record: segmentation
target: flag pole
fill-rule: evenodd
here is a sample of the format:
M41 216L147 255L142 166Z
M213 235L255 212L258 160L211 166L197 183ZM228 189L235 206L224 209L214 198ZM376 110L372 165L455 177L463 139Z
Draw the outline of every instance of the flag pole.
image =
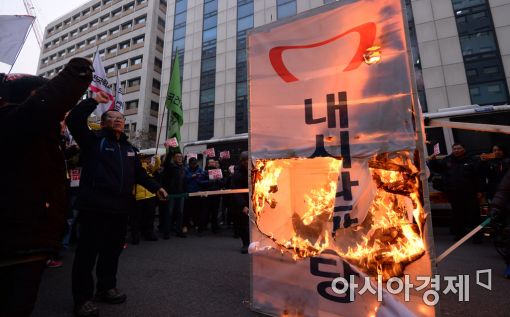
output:
M164 117L166 110L166 106L164 106L164 108L161 120L160 126L160 130L158 134L156 145L156 149L155 156L159 155L158 154L159 146L159 142L162 129L162 125L163 123Z
M486 220L476 227L462 238L450 247L440 255L436 258L436 263L438 264L447 256L465 242L470 238L477 233L484 227L491 222L491 218L487 218Z

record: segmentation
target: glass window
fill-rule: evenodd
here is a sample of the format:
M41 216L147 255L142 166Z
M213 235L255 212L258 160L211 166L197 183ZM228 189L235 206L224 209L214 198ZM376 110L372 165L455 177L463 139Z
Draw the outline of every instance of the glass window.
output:
M216 69L216 59L214 56L213 58L209 58L205 59L202 60L202 72L205 72Z
M252 28L253 28L254 21L253 16L248 16L237 20L237 30L240 31L246 30Z
M89 38L87 41L87 43L88 45L93 44L96 42L96 38L94 36L93 38Z
M483 4L487 3L486 2L486 0L453 0L452 2L454 10L458 10L467 8Z
M215 96L215 88L209 88L211 89L206 89L201 91L200 94L200 101L201 103L206 102L214 102Z
M253 15L253 2L249 2L251 3L247 3L237 7L237 15L238 19L244 17L251 15Z
M123 61L123 62L118 63L118 69L123 69L128 67L128 63L127 61Z
M204 3L204 15L208 13L213 13L211 12L217 11L217 0L213 0L206 3Z
M113 65L105 67L105 72L107 73L114 72L115 68L115 67L116 66Z
M120 9L122 8L119 8L113 11L112 12L112 17L114 17L120 15L122 10Z
M217 15L213 15L213 16L208 17L204 19L203 25L203 29L205 30L214 27L216 27L217 23Z
M136 65L141 64L143 60L142 56L137 56L139 57L132 58L131 61L131 65Z
M107 37L107 33L105 32L103 33L102 33L98 35L98 39L102 40L106 38Z
M143 43L144 41L144 35L137 37L133 39L133 43L136 44Z
M155 79L153 79L152 83L152 87L157 89L159 90L161 86L161 84L159 80Z
M110 35L113 35L119 32L119 27L114 28L109 30Z
M484 67L483 72L486 74L494 74L499 72L499 70L498 66L491 66L487 67Z
M291 16L296 15L297 11L297 5L295 0L290 1L278 0L277 1L278 4L277 9L277 19L279 19Z
M138 85L140 85L140 77L136 77L138 78L135 78L128 80L128 87L140 86Z
M100 20L101 22L105 22L109 20L110 18L110 16L109 15L105 15L101 17Z
M131 100L133 101L129 101L125 103L126 110L135 109L139 108L138 107L138 100Z
M179 39L185 37L186 28L185 27L181 27L181 28L174 29L174 36L173 34L174 39Z
M129 22L122 24L122 27L121 25L122 30L128 29L132 27L132 23L130 20Z
M146 17L145 15L140 17L139 16L136 20L135 18L135 24L142 24L146 22Z
M487 31L460 37L460 41L462 50L464 56L469 55L481 53L491 51L497 51L496 43L494 37L493 32Z
M203 31L203 42L206 42L217 39L216 38L216 27L208 30Z
M157 102L151 101L151 104L150 109L153 111L159 111L159 104Z
M113 53L115 53L117 51L117 47L116 45L114 46L107 48L107 52L108 54Z
M154 65L160 68L162 67L162 62L159 58L155 57L154 61Z
M174 40L173 43L173 50L177 50L176 49L180 50L184 48L185 44L185 38L182 38L178 40Z
M162 26L164 28L166 24L165 21L165 20L158 16L158 25Z
M174 25L177 25L185 22L186 20L186 12L181 12L183 13L176 14L175 17L174 21Z
M477 104L483 105L494 104L501 104L506 103L508 98L505 86L507 84L503 81L498 81L494 82L490 82L481 84L470 85L470 89L471 99L472 103Z
M129 47L130 46L130 42L128 41L126 41L119 44L119 49L124 49Z
M132 9L134 6L134 2L132 2L124 6L123 10L126 11Z
M177 1L176 4L175 11L176 13L180 13L186 11L187 7L187 0L183 0L181 1Z

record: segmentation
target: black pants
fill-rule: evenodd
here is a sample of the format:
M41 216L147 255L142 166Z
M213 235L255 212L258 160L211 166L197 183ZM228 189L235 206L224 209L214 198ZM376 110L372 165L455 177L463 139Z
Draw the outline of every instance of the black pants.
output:
M0 267L0 316L19 317L30 316L34 307L43 271L46 263L46 259L12 265L4 267Z
M130 223L131 233L133 236L141 233L144 235L148 235L154 232L154 225L156 202L156 197L151 198L143 199L136 201L136 207L133 212L130 216Z
M242 210L238 211L234 220L235 222L234 226L237 228L237 232L240 237L241 238L243 247L248 247L250 243L249 221L249 217L244 212L243 214Z
M192 221L194 226L199 226L200 224L202 211L204 207L204 198L200 197L190 197L185 201L184 224L189 227Z
M80 224L80 234L74 260L72 274L72 287L73 297L76 305L81 305L84 301L92 299L94 292L94 279L92 273L95 264L96 265L97 291L105 291L116 287L116 277L119 257L123 249L127 228L127 224L128 218L127 214L110 214L102 213L80 212L78 220Z
M452 216L450 224L451 231L457 238L461 238L463 236L470 230L480 223L480 213L478 200L475 193L461 193L447 192L446 194L452 208Z
M218 214L220 203L220 196L216 195L205 198L205 205L203 209L202 215L199 228L200 231L206 230L210 220L212 229L215 233L219 229L218 220Z

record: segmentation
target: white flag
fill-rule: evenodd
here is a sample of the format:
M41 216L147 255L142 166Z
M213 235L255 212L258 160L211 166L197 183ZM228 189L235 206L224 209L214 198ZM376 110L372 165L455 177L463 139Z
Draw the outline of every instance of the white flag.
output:
M93 113L97 116L101 116L103 113L111 108L113 109L114 103L114 97L112 93L111 88L108 82L104 67L102 63L101 58L98 52L94 53L93 65L94 71L93 75L93 79L89 87L92 92L96 93L100 91L105 92L108 96L110 100L108 103L100 104L98 106Z
M5 64L13 65L22 46L25 41L29 29L35 17L31 16L7 15L0 15L0 62L7 63Z
M121 86L118 72L117 70L116 86L115 97L115 101L114 110L124 113L125 105L124 99L123 96L122 86Z

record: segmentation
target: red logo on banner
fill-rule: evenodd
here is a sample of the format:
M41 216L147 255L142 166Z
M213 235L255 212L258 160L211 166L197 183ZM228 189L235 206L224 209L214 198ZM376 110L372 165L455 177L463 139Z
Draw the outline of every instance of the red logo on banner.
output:
M346 35L354 32L359 34L360 40L356 53L348 65L343 71L349 71L357 69L363 61L363 56L368 48L372 47L374 44L376 36L376 24L372 22L369 22L355 27L345 32L323 41L305 45L284 46L280 46L272 48L269 53L269 58L272 65L277 74L286 82L293 82L298 80L287 68L284 64L283 59L283 52L287 50L312 48L322 46L330 43L345 36Z

